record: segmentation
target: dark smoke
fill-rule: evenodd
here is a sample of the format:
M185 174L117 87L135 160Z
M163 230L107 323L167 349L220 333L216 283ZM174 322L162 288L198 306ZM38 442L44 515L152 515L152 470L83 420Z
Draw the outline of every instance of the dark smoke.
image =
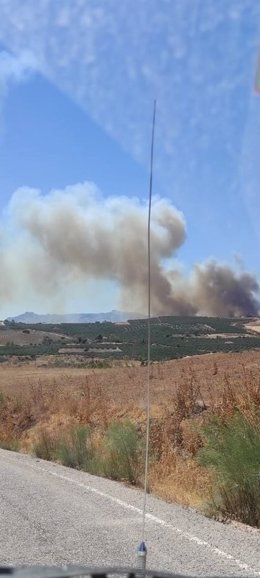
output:
M203 266L199 265L195 266L194 299L200 313L206 313L210 312L213 316L224 316L228 317L247 316L257 316L259 312L259 308L260 304L255 295L259 292L259 284L253 276L247 273L237 274L227 266L220 265L215 262L211 262Z

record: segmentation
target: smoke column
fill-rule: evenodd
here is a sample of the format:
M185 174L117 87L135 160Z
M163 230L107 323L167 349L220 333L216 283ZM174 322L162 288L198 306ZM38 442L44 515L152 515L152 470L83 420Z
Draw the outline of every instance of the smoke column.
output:
M113 280L119 285L121 294L120 307L130 307L132 311L145 312L147 305L147 206L135 198L117 197L104 198L93 183L83 183L52 192L44 196L40 191L26 188L19 189L13 196L7 210L0 231L0 264L2 273L0 281L0 297L2 303L13 304L17 298L24 297L30 292L52 298L62 292L64 286L76 280L84 283L88 280ZM176 258L178 250L185 241L186 229L183 215L166 199L155 198L152 211L151 240L152 313L157 315L170 314L192 315L199 314L223 316L256 316L260 310L257 295L260 288L255 277L248 273L238 274L229 267L212 261L196 265L188 278L181 274L177 269L169 272L165 265L166 260Z

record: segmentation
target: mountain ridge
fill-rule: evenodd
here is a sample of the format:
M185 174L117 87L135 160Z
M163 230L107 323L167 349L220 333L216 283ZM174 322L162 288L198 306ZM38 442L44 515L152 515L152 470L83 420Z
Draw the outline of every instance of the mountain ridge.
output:
M13 321L16 323L34 324L41 323L45 324L76 323L90 323L110 321L111 322L123 322L129 319L135 319L142 318L145 316L138 313L120 311L116 310L112 310L108 312L92 313L81 313L59 314L39 314L32 312L26 312L19 315L7 318L8 322Z

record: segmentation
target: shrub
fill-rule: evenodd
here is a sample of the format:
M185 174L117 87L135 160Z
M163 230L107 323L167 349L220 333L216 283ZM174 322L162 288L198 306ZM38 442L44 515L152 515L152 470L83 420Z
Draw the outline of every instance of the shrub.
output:
M211 506L215 512L220 512L226 516L254 526L260 526L260 423L256 420L252 421L237 411L227 423L219 418L214 419L204 428L205 446L199 453L199 459L202 464L213 469L216 475L215 479L216 485L214 489Z
M63 436L59 442L57 448L57 457L59 458L63 465L70 467L87 471L90 471L91 467L91 463L94 456L93 448L92 447L90 430L88 427L81 425L76 425L69 431L67 435Z
M2 391L0 389L0 410L5 408L6 404L6 397Z
M15 439L9 439L7 440L0 440L0 448L6 450L19 452L19 441Z
M104 455L102 464L103 474L113 479L127 481L132 484L137 484L139 480L141 447L138 432L136 425L129 421L111 424L107 429L104 440Z
M33 453L39 458L50 461L50 460L54 459L55 455L56 447L56 440L49 433L49 432L42 428L39 433L36 441L33 446Z

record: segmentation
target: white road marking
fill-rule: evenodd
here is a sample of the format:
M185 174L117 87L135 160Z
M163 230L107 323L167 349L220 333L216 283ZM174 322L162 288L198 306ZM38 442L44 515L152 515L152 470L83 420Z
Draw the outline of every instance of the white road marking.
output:
M146 519L147 519L178 534L187 540L208 549L213 553L234 563L241 569L256 576L260 576L260 571L255 570L246 563L238 559L217 547L212 546L210 543L197 537L189 532L186 532L174 525L165 521L158 517L149 513L146 513ZM117 504L125 509L132 511L142 516L143 513L141 509L115 497L74 479L41 467L33 465L32 468L40 470L53 476L74 484L88 491Z

